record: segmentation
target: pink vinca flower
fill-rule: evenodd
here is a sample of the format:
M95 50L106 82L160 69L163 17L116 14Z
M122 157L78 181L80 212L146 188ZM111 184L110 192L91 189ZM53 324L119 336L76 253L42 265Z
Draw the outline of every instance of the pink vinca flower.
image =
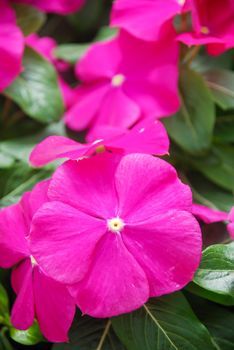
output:
M22 69L22 61L24 46L24 41L23 36L21 32L16 23L16 19L14 11L10 7L7 0L1 0L0 3L0 91L2 91L11 84L14 79L19 75Z
M193 31L194 32L181 34L178 39L189 45L201 45L208 44L208 49L209 53L214 54L219 54L228 49L234 47L234 4L233 0L191 0L192 9Z
M58 168L51 181L48 193L51 202L42 206L34 217L32 234L33 252L36 259L50 276L70 285L69 289L83 313L96 317L107 317L129 312L143 305L149 297L158 296L179 290L191 281L200 261L201 253L201 233L198 223L191 214L192 199L189 187L181 183L174 168L166 162L150 155L140 154L132 154L121 157L107 153L103 153L81 161L68 161Z
M74 12L80 9L80 7L84 4L85 0L11 0L12 2L26 4L34 6L41 10L45 12L49 12L56 13L64 15Z
M228 218L229 223L227 227L228 231L229 232L231 237L234 239L234 208L233 206L232 210L231 210L229 215Z
M30 156L30 161L33 166L42 166L57 159L63 158L72 159L74 160L93 155L93 154L107 150L108 151L120 153L133 153L137 152L142 153L147 153L157 155L164 155L168 153L169 147L169 140L164 126L158 121L152 122L142 122L130 130L111 127L103 127L99 129L96 129L98 135L94 134L88 136L91 137L95 137L95 141L85 144L81 144L68 138L61 136L50 136L37 145L32 152ZM102 139L97 139L97 137L102 137Z
M67 333L73 319L75 311L75 304L65 286L47 276L39 266L31 253L29 237L31 226L32 217L41 205L47 201L48 180L37 185L31 193L25 193L20 202L4 209L0 210L0 266L4 268L14 267L12 274L12 285L17 295L12 311L11 318L12 323L17 329L24 330L28 329L33 323L36 316L43 335L51 342L62 342L68 340Z
M61 93L62 93L64 103L66 108L70 108L76 100L77 96L76 90L71 88L67 82L62 78L62 73L67 71L69 68L68 64L55 58L53 54L53 50L57 47L57 43L53 38L47 37L40 37L36 34L30 34L25 40L26 44L31 47L51 63L53 64L58 72L58 81Z
M133 35L141 39L148 40L157 40L160 36L163 30L167 30L168 21L170 21L177 15L182 13L182 11L186 10L185 5L185 0L116 0L113 6L111 20L111 25L117 27L124 29L129 32Z
M154 43L140 40L123 31L114 39L105 42L93 44L84 57L78 63L76 69L77 75L83 83L78 90L77 102L66 114L65 121L70 128L76 130L82 130L88 127L94 128L101 125L107 125L127 128L131 126L142 117L161 117L172 114L178 110L179 106L179 98L177 85L178 75L178 47L174 37L175 33L172 28L169 35Z
M202 220L204 223L209 224L217 222L226 221L228 218L228 213L224 212L214 209L198 204L193 204L192 209L192 211L193 215Z

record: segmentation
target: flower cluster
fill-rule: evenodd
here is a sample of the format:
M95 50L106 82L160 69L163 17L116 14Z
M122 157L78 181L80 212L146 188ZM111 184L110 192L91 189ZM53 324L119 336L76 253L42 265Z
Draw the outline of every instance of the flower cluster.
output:
M0 0L0 91L4 90L21 73L24 45L32 47L56 67L59 77L59 82L66 106L64 121L69 128L76 131L88 130L85 145L63 136L50 136L37 145L31 153L30 161L33 166L39 167L58 159L67 159L54 172L51 178L36 185L31 192L24 193L19 203L0 210L0 268L12 268L12 286L17 296L12 310L11 321L16 328L23 330L28 329L36 318L44 336L51 342L61 342L69 340L67 334L74 317L76 305L85 314L95 317L104 318L130 312L142 306L148 299L180 290L191 281L200 263L202 248L201 228L195 216L205 223L229 221L228 229L233 237L233 211L229 214L194 204L190 187L182 182L173 166L158 156L169 155L169 138L160 118L171 116L180 109L180 98L178 89L180 42L194 46L206 45L210 54L217 54L234 46L234 6L232 1L212 0L190 0L186 1L170 0L130 0L118 0L114 2L111 18L111 25L119 30L116 36L106 41L94 43L76 64L75 73L80 82L79 86L73 91L63 79L61 73L69 67L52 56L56 42L49 38L41 38L34 34L24 38L17 24L11 1ZM44 11L64 14L77 10L84 2L79 0L67 1L17 0L13 1L33 5ZM183 25L178 29L174 24L177 15ZM7 30L12 34L8 37L4 36ZM188 15L192 18L190 29Z

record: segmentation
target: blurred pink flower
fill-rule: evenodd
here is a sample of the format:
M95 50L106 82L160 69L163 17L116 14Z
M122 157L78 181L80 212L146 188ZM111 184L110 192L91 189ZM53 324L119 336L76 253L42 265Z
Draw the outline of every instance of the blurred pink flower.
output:
M69 69L69 65L66 63L55 58L53 54L53 50L57 47L57 43L53 38L47 37L40 37L36 34L30 34L25 40L26 44L31 47L54 65L58 72L59 73L58 78L59 87L63 97L64 103L66 108L70 108L75 102L77 97L76 89L71 88L67 82L62 78L61 74Z
M178 77L178 47L175 38L174 30L171 28L170 32L167 36L156 42L147 42L138 39L123 31L114 39L104 42L95 44L91 47L83 58L78 63L76 69L77 75L82 82L81 86L77 88L77 103L65 114L65 121L70 128L76 130L82 130L88 127L95 128L101 125L118 126L116 127L127 128L131 126L142 117L162 117L172 114L178 110L180 104L177 85Z
M22 69L22 60L24 48L24 39L22 34L19 28L16 23L16 18L14 12L9 5L8 1L2 0L0 2L0 91L2 91L11 84L14 79L19 75Z
M222 221L226 221L228 217L228 213L217 210L198 204L193 204L192 209L192 211L193 215L200 219L205 223L208 224Z
M36 7L40 10L41 10L45 12L49 12L56 13L64 15L74 12L80 9L80 7L84 4L85 0L10 0L13 2L17 3L21 3L31 5Z
M228 231L229 232L231 237L234 239L234 207L233 207L228 217L228 221L230 222L227 227Z
M30 161L33 166L42 166L56 159L63 158L73 159L74 160L93 155L97 152L106 151L104 150L120 153L147 153L157 155L164 155L168 153L169 147L169 140L164 126L158 121L152 122L142 122L130 130L111 127L102 127L96 130L97 134L89 135L89 137L96 137L95 141L88 144L81 144L68 138L61 136L49 136L35 147L30 156ZM102 139L97 139L97 137L102 137Z
M185 9L185 0L116 0L113 6L111 20L111 25L117 27L124 29L133 35L141 39L148 40L158 40L163 30L167 29L168 21L170 21L177 15L182 13Z
M190 46L193 45L204 45L208 44L208 52L211 54L219 54L228 49L234 47L234 0L191 0L192 14L193 32L181 34L179 40Z
M199 225L191 214L192 198L189 187L181 183L174 168L163 160L149 155L132 154L121 157L106 152L81 161L68 161L58 168L51 181L48 194L51 201L41 207L34 217L31 237L34 257L49 275L64 283L68 283L70 291L83 313L96 317L107 317L129 312L141 306L151 297L171 293L184 287L193 277L201 259L201 234Z
M12 311L11 318L12 323L17 329L26 330L32 325L36 316L43 335L51 342L62 342L68 340L67 333L73 319L75 311L75 304L65 286L48 277L39 266L34 258L31 254L29 236L32 218L35 213L41 205L47 201L47 192L49 181L40 182L31 192L25 193L20 202L4 209L0 210L0 266L4 268L14 267L12 274L12 285L17 295Z

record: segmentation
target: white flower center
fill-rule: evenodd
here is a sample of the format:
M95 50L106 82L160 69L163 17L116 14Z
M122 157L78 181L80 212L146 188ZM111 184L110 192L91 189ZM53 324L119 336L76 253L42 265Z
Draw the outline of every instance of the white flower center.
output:
M183 6L184 5L186 0L178 0L179 5Z
M202 26L201 29L201 33L204 34L209 34L210 32L209 28L206 26Z
M114 75L111 81L112 86L117 87L121 86L124 82L126 78L125 77L123 74L118 74Z
M116 233L120 232L124 227L124 223L123 220L117 217L115 218L109 219L107 222L108 229L113 232Z
M31 255L30 257L31 263L33 267L36 265L37 265L36 259Z

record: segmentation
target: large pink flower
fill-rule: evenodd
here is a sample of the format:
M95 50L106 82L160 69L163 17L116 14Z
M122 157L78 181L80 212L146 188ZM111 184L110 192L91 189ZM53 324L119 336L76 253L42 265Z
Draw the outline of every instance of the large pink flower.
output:
M68 161L58 168L51 181L48 194L51 201L41 207L34 217L31 239L34 257L49 275L64 283L72 284L69 288L82 312L97 317L106 317L129 312L141 306L151 297L170 293L182 288L191 280L199 264L201 253L201 233L198 223L191 214L192 201L190 188L181 183L174 168L163 160L149 155L131 154L123 157L105 153L80 161Z
M93 142L86 144L81 144L68 138L61 136L50 136L37 145L32 152L30 156L30 161L33 166L42 166L56 159L64 158L73 159L78 159L92 155L98 152L107 150L108 151L120 153L146 153L158 155L165 155L169 149L169 140L165 129L159 121L150 122L142 122L130 130L110 127L101 127L96 129L97 134L89 135L89 137L95 137Z
M13 2L26 4L34 6L43 11L48 12L52 12L61 14L65 15L76 11L84 4L85 0L10 0Z
M112 26L116 26L124 29L131 33L139 38L146 40L157 40L160 36L163 30L167 29L168 21L172 20L175 16L181 13L185 8L184 6L185 0L115 0L113 7L111 21Z
M0 211L0 266L4 268L9 268L15 266L12 275L12 285L17 295L15 303L13 307L11 318L12 323L17 329L26 330L33 324L35 316L40 324L39 325L44 336L51 342L60 342L67 341L67 333L73 319L75 310L75 304L65 286L47 276L39 266L34 258L31 254L29 238L32 218L35 213L41 205L47 201L47 196L48 182L46 181L37 185L31 193L25 193L20 203L6 208Z
M83 83L78 90L77 102L66 114L66 122L69 127L76 130L80 130L90 127L94 128L99 125L109 125L127 128L133 125L141 116L146 117L162 117L176 112L179 107L179 99L177 86L178 74L178 47L176 43L174 30L171 28L170 32L167 36L156 42L147 42L138 39L123 31L115 38L106 42L93 44L86 54L78 63L76 69L77 74Z
M191 0L192 10L193 32L180 35L179 38L180 40L189 45L200 45L209 44L208 49L211 54L218 54L229 48L234 47L234 4L233 0Z
M8 4L8 0L1 0L0 3L0 91L4 90L5 88L9 86L16 77L20 74L22 67L22 59L24 47L24 41L23 36L21 32L16 23L16 19L15 14L13 10Z

